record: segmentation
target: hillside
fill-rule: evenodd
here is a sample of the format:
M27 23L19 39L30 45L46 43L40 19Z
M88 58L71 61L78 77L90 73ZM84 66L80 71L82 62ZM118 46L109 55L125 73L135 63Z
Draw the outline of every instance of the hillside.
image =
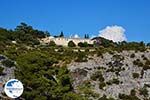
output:
M104 53L104 54L98 57L96 56L91 56L87 62L80 63L74 62L68 65L68 68L71 72L74 82L73 81L73 86L76 92L82 94L87 97L96 100L100 96L106 95L109 98L119 99L123 99L127 98L131 100L136 100L138 99L142 100L146 97L149 97L150 89L150 78L149 80L150 72L150 51L141 52L129 51L123 51L121 52L115 52L112 54L108 53ZM136 93L132 94L133 90Z
M17 99L24 100L87 100L146 100L150 100L150 78L149 80L150 72L150 54L149 43L147 44L143 42L130 42L122 41L124 42L115 43L109 40L99 37L95 37L96 41L91 46L87 43L80 43L80 45L76 45L72 42L68 43L68 47L59 46L52 42L44 45L40 43L40 39L44 38L50 35L48 32L41 31L33 28L25 23L21 23L21 25L17 26L14 30L0 29L0 91L0 95L1 99L9 99L4 92L3 89L4 84L10 79L15 78L19 80L23 83L24 87L24 91L21 97Z

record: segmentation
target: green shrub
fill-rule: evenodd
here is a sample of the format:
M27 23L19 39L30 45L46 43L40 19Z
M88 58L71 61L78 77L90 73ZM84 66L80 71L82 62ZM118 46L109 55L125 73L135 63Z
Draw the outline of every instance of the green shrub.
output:
M56 43L54 41L50 41L49 46L56 46Z
M120 55L113 55L112 59L115 61L123 61L124 59L124 57Z
M145 70L150 69L150 61L148 60L146 60L145 64L143 66L143 70Z
M108 85L112 85L112 82L111 81L107 81L106 84Z
M89 46L87 42L79 42L78 45L80 47L88 47Z
M68 43L68 47L75 47L76 45L73 41L69 41Z
M141 96L142 94L145 98L146 97L150 94L148 94L148 89L147 91L146 87L141 88L139 91Z
M79 51L77 58L76 57L75 62L87 62L88 61L87 58L86 54L82 52Z
M145 65L150 65L150 60L146 60Z
M4 69L4 68L0 66L0 74L2 74Z
M147 57L143 57L143 60L148 60L148 58Z
M144 84L144 87L146 87L150 88L150 84Z
M143 67L143 63L138 59L136 60L135 61L134 59L133 64L138 66L140 67Z
M135 54L133 52L130 56L130 58L134 58L135 56Z
M92 80L96 81L98 78L100 82L104 82L105 79L104 78L101 72L102 71L98 71L94 73L91 77Z
M133 88L130 92L130 95L135 96L136 94L135 88L134 90Z
M150 66L146 65L144 65L143 67L143 71L144 70L150 69Z
M115 99L110 97L109 99L106 95L104 95L97 100L115 100Z
M80 93L84 94L84 97L89 98L89 97L98 98L99 96L99 94L95 93L91 88L87 87L81 87L83 86L79 87L80 91Z
M15 66L14 62L10 60L6 59L8 60L4 60L3 59L2 64L7 67L11 67Z
M115 78L113 78L113 79L106 82L106 84L110 85L114 84L118 84L117 85L120 83L119 79Z
M33 100L38 98L37 95L39 96L39 100L45 99L56 100L63 100L65 94L67 95L69 95L68 98L70 98L70 97L69 93L73 91L72 83L69 71L68 71L67 67L60 66L62 67L60 67L53 64L58 64L58 60L59 62L61 58L62 59L59 53L55 52L47 52L43 50L42 51L36 50L32 50L34 51L30 51L27 53L20 55L19 56L16 61L17 62L17 66L15 72L15 77L20 80L24 83L24 90L25 90L22 96L25 100Z
M139 76L139 73L132 73L133 78L139 78L140 74Z
M106 83L104 82L100 82L99 85L99 89L103 89L106 85Z
M62 99L63 100L85 100L83 97L78 94L72 93L74 92L70 92L65 94L64 95Z
M115 78L111 81L113 82L111 83L118 84L121 82L117 79Z
M140 99L136 96L135 95L131 95L121 94L119 92L119 97L118 95L119 99L124 100L142 100Z

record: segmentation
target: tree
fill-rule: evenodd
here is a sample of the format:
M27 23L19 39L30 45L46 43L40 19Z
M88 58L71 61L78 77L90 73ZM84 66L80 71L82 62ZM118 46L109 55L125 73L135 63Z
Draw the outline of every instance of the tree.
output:
M11 67L15 66L14 62L10 60L6 59L8 60L4 60L3 59L2 64L7 67Z
M130 58L134 58L135 56L135 54L133 52L130 56Z
M2 74L4 69L4 68L0 66L0 74Z
M139 76L139 73L132 73L133 78L139 78L140 74Z
M144 95L142 96L147 97L149 95L148 92L147 88L145 87L142 88L138 91L140 91L140 95Z
M49 46L56 46L56 43L54 41L50 41Z
M64 95L62 100L86 100L84 98L77 94L70 92Z
M86 33L84 37L86 39L87 38Z
M135 96L136 94L135 88L134 90L133 88L130 92L130 95Z
M28 25L25 23L20 23L20 25L19 25L14 29L16 30L12 32L12 40L13 38L16 42L17 40L17 43L21 43L29 45L39 45L40 44L39 39L44 38L50 35L49 34L47 31L45 32L35 29L33 29L33 27L29 25Z
M105 79L104 78L101 72L102 71L98 71L94 73L91 77L92 80L96 81L98 78L100 82L104 82Z
M64 37L64 35L63 31L61 31L60 36L60 37Z
M77 59L76 57L75 62L87 62L88 60L87 59L87 55L83 52L78 52Z
M83 43L81 42L79 42L78 45L79 47L83 47Z
M147 46L150 47L150 43L147 43Z
M46 36L47 37L52 35L47 31L44 32L44 33Z
M17 63L17 68L15 72L15 77L20 80L24 83L24 92L22 96L22 98L26 99L27 100L34 100L32 99L41 100L48 100L46 99L54 100L58 100L69 99L72 97L76 100L77 97L78 99L77 95L72 93L70 95L70 92L73 92L73 88L72 87L70 74L67 68L68 67L57 67L52 65L57 64L58 64L58 59L61 57L55 57L59 55L57 55L52 53L41 51L36 50L38 51L33 50L35 51L31 51L25 54L23 54L18 57L16 61ZM49 56L50 55L52 56Z
M78 45L80 47L88 47L89 46L87 42L82 43L84 42L79 42Z
M76 45L73 41L69 41L68 44L69 47L75 47Z
M113 98L108 98L106 97L108 96L104 95L97 100L116 100Z
M124 100L142 100L137 97L138 96L133 95L129 94L131 95L121 94L119 92L119 97L118 95L119 99Z
M89 39L89 34L85 34L84 38L87 39Z
M99 89L103 89L106 85L106 83L104 82L100 82L99 85Z
M23 33L28 33L32 31L30 30L33 30L32 26L30 26L23 22L21 22L20 25L18 25L15 29L15 30L20 32Z

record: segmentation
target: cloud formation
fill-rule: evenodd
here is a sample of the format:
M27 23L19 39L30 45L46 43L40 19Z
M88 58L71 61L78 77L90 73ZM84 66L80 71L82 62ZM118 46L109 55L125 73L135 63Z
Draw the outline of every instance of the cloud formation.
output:
M100 33L99 36L113 41L116 42L126 41L127 39L125 35L125 29L123 27L115 25L116 26L108 26L104 29L100 30L99 33Z

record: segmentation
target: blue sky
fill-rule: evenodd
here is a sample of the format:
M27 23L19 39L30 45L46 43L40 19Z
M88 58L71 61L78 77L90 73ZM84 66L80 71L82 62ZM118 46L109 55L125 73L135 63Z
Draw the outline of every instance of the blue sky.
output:
M128 40L129 41L141 41L150 42L150 0L0 0L0 27L11 29L15 28L20 22L25 22L30 25L31 25L35 28L46 31L47 29L52 35L56 35L59 34L62 29L67 37L68 36L69 36L76 33L80 35L80 36L84 36L85 32L91 35L98 35L100 30L104 29L107 26L115 25L122 26L126 31L125 33Z

